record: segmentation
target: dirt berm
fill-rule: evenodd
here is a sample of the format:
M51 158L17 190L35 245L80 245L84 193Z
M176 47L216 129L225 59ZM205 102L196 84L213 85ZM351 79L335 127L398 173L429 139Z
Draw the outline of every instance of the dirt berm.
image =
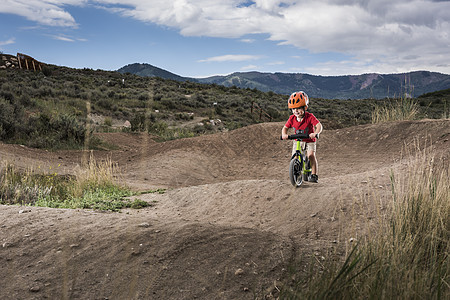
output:
M282 123L266 123L214 135L157 143L142 135L120 133L100 135L103 139L119 146L115 151L96 151L92 154L98 160L109 158L118 163L121 170L121 182L141 191L157 188L168 188L165 194L150 193L139 196L141 200L152 202L154 206L138 210L125 210L120 213L13 206L0 206L0 299L250 299L276 296L279 283L287 274L287 267L296 257L315 256L320 260L330 252L344 253L350 246L350 239L358 239L385 211L390 199L389 172L401 169L409 158L406 149L418 143L420 147L432 147L437 156L449 157L450 120L422 120L360 126L323 132L318 143L319 184L307 183L296 189L290 185L288 175L291 142L279 140ZM75 151L48 152L15 145L0 144L0 160L14 163L17 167L71 174L89 154Z

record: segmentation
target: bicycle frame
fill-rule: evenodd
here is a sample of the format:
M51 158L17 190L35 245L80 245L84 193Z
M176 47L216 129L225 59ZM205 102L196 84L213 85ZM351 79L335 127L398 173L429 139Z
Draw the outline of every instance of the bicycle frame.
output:
M296 158L305 163L302 163L303 168L302 169L302 173L303 175L307 175L312 172L309 161L306 151L306 149L302 149L301 145L301 141L297 140L296 143L296 151L294 155L293 155L291 159L293 159L295 156ZM305 146L306 148L306 143Z

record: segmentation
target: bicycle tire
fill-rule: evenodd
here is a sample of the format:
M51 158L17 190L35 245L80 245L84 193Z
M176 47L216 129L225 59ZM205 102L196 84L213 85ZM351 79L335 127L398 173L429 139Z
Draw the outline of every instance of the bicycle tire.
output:
M291 183L294 187L298 187L302 184L303 180L302 172L303 166L303 162L296 158L293 158L290 163L289 168L289 175Z

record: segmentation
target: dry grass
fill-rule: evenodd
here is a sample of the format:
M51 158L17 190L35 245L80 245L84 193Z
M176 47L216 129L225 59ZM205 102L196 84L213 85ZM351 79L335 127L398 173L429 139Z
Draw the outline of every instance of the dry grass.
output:
M282 299L450 299L450 193L449 160L436 157L428 151L429 147L416 147L415 154L411 155L407 167L391 173L392 199L388 214L380 217L378 229L362 240L352 250L343 262L337 262L330 257L324 263L316 264L305 274L294 274L299 279L295 284L295 288L284 291Z
M384 122L406 120L412 120L416 119L419 113L419 107L415 99L411 98L405 96L398 99L394 99L386 105L376 105L372 113L372 124L375 124Z
M367 286L372 288L365 288L366 293L379 297L413 299L448 299L450 288L449 284L450 268L449 254L450 248L450 189L449 164L448 160L441 160L427 150L421 150L417 147L417 152L410 161L406 170L391 173L392 193L392 212L390 218L380 221L382 225L380 230L373 239L361 247L367 262L371 260L376 261L371 271L367 273Z
M120 178L120 171L119 167L117 163L112 162L111 157L101 161L97 161L91 151L89 158L84 160L81 167L76 170L72 193L76 197L81 197L84 191L93 187L109 187L117 185L118 180L116 179Z
M97 162L91 153L90 158L77 170L75 176L61 176L56 173L46 174L39 174L30 169L25 171L19 171L12 165L5 162L4 166L0 167L0 204L13 204L42 206L56 208L87 208L101 210L109 210L116 211L125 207L142 207L150 205L142 201L136 201L132 202L126 198L134 194L128 187L118 184L120 173L118 166L109 159L99 162Z

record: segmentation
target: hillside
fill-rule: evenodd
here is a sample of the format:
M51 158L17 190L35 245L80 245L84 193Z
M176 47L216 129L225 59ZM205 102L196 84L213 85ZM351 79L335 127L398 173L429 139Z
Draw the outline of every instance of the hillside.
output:
M413 72L398 74L371 74L336 76L318 76L306 74L284 73L261 73L257 72L241 73L234 73L226 76L202 79L199 82L215 83L227 86L235 85L242 88L246 87L255 88L265 91L271 90L276 93L289 94L293 90L305 90L313 97L331 99L352 99L398 97L404 94L405 92L414 96L419 96L425 93L450 88L450 75L424 71Z
M128 73L122 74L118 72L87 69L78 69L49 65L45 65L42 72L34 72L10 67L0 68L0 140L9 143L19 143L32 147L57 149L62 148L85 148L85 136L90 136L92 132L113 131L149 132L163 140L167 140L227 131L262 122L287 120L289 112L285 95L251 89L228 88L217 84L204 84L187 81L182 82L158 77L144 77ZM369 99L351 101L341 100L331 100L311 98L309 110L318 116L328 129L352 125L370 123L372 108L377 101ZM96 139L91 138L89 147L94 149L108 147ZM3 55L12 67L14 56ZM91 131L85 130L88 125Z
M130 73L87 69L75 69L45 64L35 61L28 61L29 66L38 63L43 65L42 71L21 70L15 56L3 54L0 72L0 141L23 144L31 147L57 149L79 149L87 146L91 149L102 149L111 147L91 135L96 132L122 131L135 132L147 132L161 140L169 140L227 131L263 122L279 122L287 120L290 113L286 104L288 96L271 92L262 92L256 89L231 87L226 87L216 84L208 84L134 75ZM356 99L352 101L344 100L315 98L311 97L308 110L316 115L328 130L355 125L371 123L373 108L396 102L392 99ZM449 115L450 90L442 90L414 99L418 104L418 118L441 118ZM84 144L88 136L89 145Z
M342 255L352 246L352 241L363 237L384 215L391 200L391 184L388 174L400 172L411 157L404 150L405 145L414 145L413 138L421 141L420 146L433 150L440 162L448 164L449 120L421 120L355 126L340 130L324 130L318 145L320 180L318 184L306 183L296 190L288 181L290 142L278 140L282 123L263 123L224 133L158 143L138 135L126 133L102 133L103 138L117 145L117 150L93 152L98 159L110 157L122 167L121 181L140 191L160 187L170 188L163 194L145 194L138 197L154 205L143 209L111 213L82 209L73 210L0 205L0 299L276 299L284 283L292 281L288 270L296 267L293 262L299 260L298 272L306 272L308 262L318 260L321 264L330 253ZM82 151L46 151L0 143L0 157L22 167L40 166L40 170L54 169L63 174L72 174L81 161ZM444 288L442 294L445 299L449 290Z
M181 81L188 81L222 85L228 87L234 86L244 89L256 89L265 92L271 91L280 94L288 95L295 91L302 90L306 91L310 97L330 99L362 99L373 98L377 99L399 97L406 93L416 97L426 93L450 88L450 75L433 72L422 71L394 74L370 74L335 76L320 76L298 73L272 73L250 72L238 72L223 76L215 76L204 78L191 78L179 76L148 64L131 64L117 70L122 73L128 72L142 76L154 76Z

